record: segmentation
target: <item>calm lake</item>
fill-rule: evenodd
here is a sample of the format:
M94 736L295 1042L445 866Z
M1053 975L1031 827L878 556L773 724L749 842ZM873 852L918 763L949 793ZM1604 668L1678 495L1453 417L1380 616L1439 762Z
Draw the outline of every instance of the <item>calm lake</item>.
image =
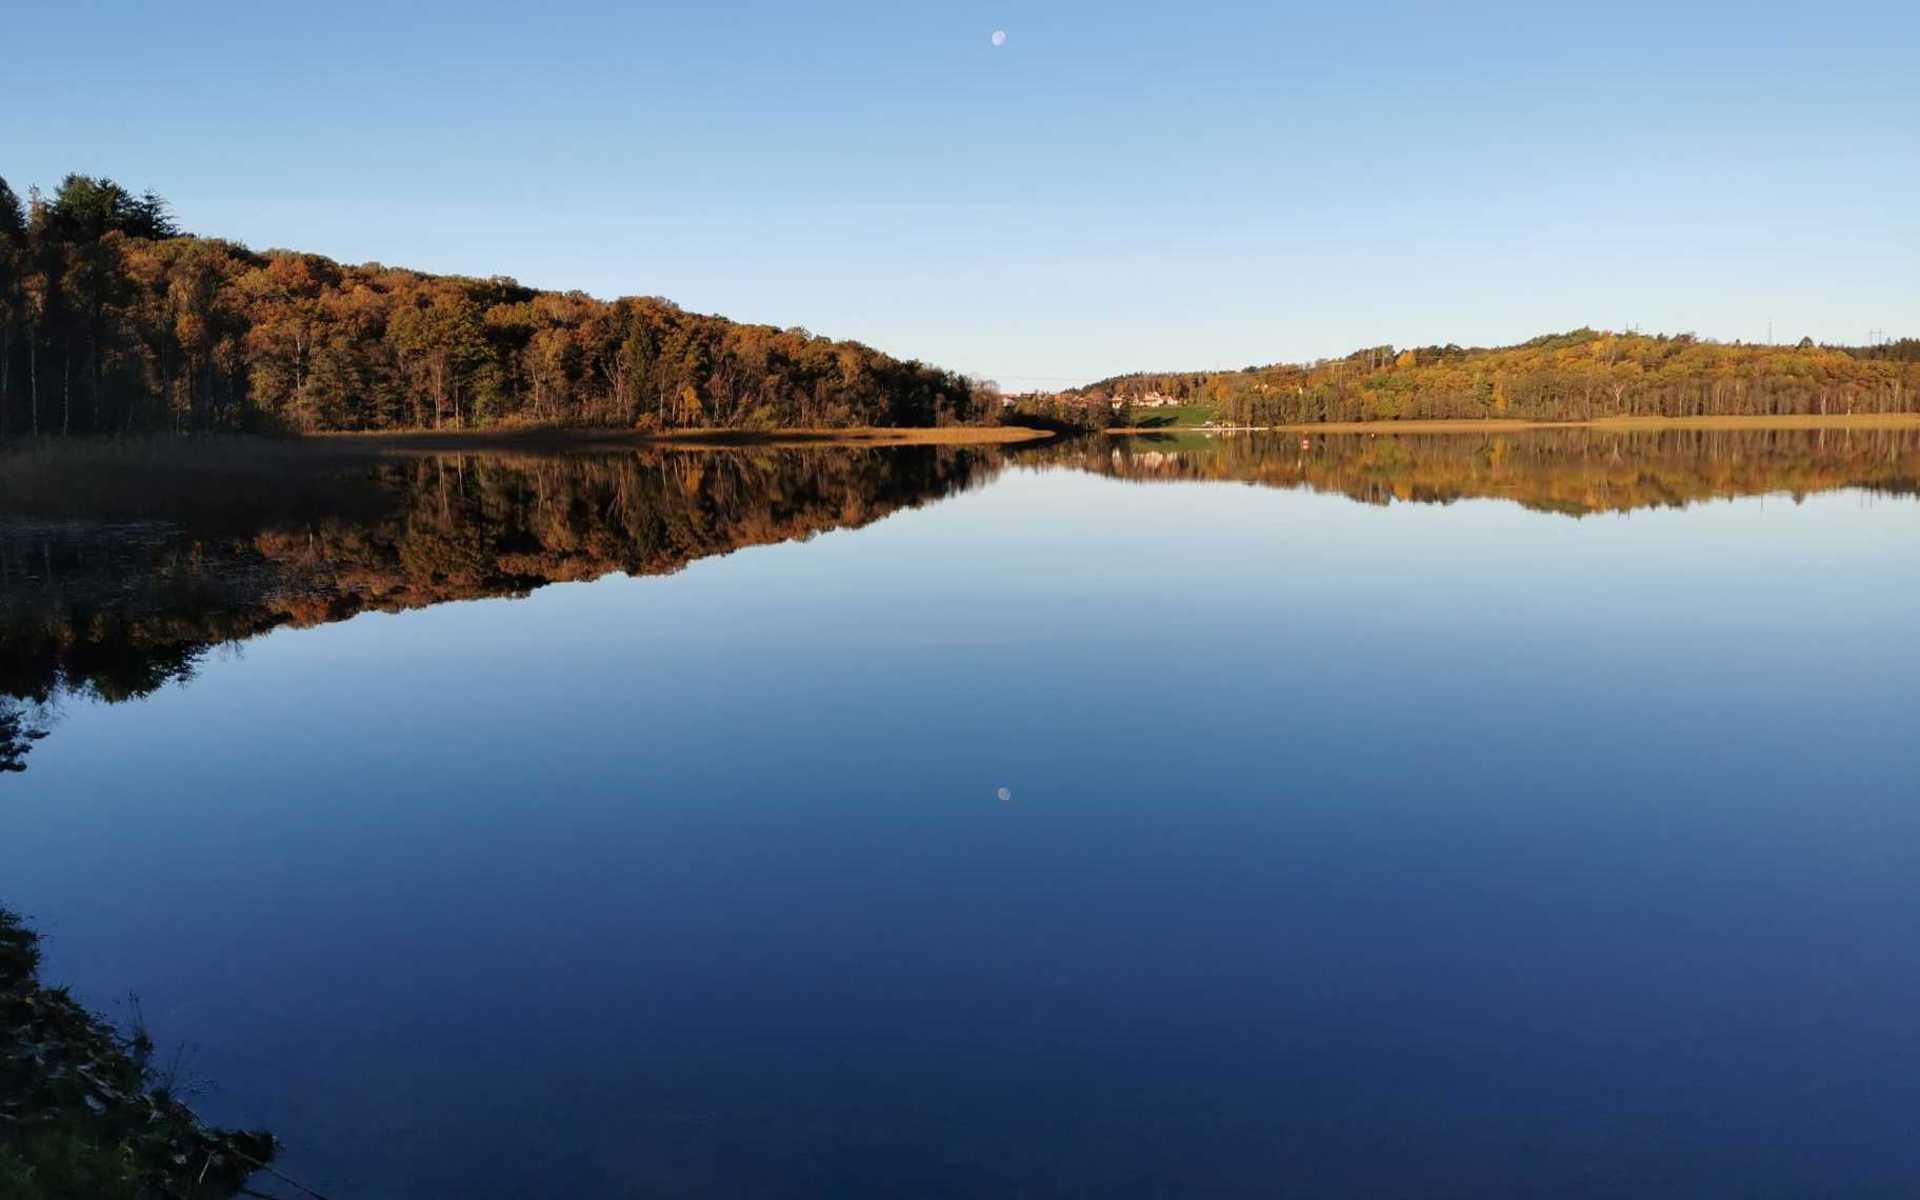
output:
M0 461L0 750L0 899L48 936L47 976L114 1017L132 990L163 1048L183 1043L203 1116L277 1132L287 1173L329 1196L1916 1195L1920 1185L1920 777L1920 431L1837 430L1088 440L1026 447L417 450L378 445L79 448Z

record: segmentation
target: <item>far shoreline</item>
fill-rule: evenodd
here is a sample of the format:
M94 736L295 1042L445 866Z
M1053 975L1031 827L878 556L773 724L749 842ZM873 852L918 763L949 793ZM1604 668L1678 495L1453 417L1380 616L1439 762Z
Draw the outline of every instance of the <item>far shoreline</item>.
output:
M1920 428L1920 413L1887 414L1670 417L1614 417L1589 420L1547 421L1516 419L1391 420L1254 426L1137 426L1108 429L1108 434L1129 435L1225 432L1317 433L1473 433L1585 429L1620 432L1675 430L1787 430Z
M1056 437L1051 430L1019 425L988 426L802 428L757 430L714 428L648 431L607 428L548 426L491 429L364 431L325 431L298 435L295 441L375 446L403 450L502 449L533 446L676 446L694 448L717 446L760 446L1013 445Z

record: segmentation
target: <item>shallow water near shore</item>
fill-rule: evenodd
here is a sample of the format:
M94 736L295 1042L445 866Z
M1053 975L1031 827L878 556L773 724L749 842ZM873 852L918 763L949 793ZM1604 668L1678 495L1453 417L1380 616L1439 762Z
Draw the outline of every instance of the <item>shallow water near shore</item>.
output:
M1912 683L1920 669L1920 431L1846 429L1124 438L1027 447L771 448L335 456L255 488L222 457L227 503L120 495L93 470L85 504L55 470L0 479L0 625L12 719L41 733L0 777L0 899L47 935L45 976L109 1013L131 987L159 1038L190 1043L204 1117L279 1133L285 1171L331 1196L707 1195L1900 1194L1920 1185L1909 1115L1920 1102L1920 741L1912 736ZM147 463L155 478L206 479L207 464Z

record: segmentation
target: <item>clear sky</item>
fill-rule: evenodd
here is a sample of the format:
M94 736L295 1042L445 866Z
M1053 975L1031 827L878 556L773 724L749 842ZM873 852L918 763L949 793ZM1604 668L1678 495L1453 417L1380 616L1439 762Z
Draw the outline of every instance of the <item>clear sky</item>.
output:
M1584 324L1746 339L1864 340L1871 330L1920 333L1920 4L1350 4L1059 2L612 4L70 2L7 11L0 172L19 190L80 170L164 193L191 231L437 271L510 275L536 286L671 297L688 308L841 336L1018 386L1075 382L1126 369L1222 367L1341 353L1364 344L1499 343Z

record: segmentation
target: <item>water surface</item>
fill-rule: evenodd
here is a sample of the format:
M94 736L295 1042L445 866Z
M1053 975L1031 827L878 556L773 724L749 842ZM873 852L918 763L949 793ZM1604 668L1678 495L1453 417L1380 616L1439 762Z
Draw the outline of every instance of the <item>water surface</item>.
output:
M1911 432L1088 441L1040 448L344 455L275 471L270 489L223 476L220 503L75 490L13 470L0 545L8 711L37 730L0 784L0 897L50 936L48 975L109 1012L131 987L163 1041L188 1041L208 1118L276 1129L289 1172L330 1195L1905 1194L1920 1188L1910 1114L1920 1102L1920 751L1910 730L1920 647L1920 446Z

